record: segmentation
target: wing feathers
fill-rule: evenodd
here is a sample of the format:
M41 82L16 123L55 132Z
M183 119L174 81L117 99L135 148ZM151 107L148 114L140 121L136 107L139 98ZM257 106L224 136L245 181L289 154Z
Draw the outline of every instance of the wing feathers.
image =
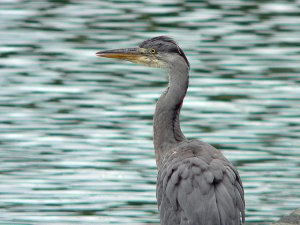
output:
M177 224L186 225L240 225L240 214L244 222L244 210L245 208L243 196L243 190L241 182L237 172L227 161L218 159L212 159L209 164L197 157L184 158L179 162L173 159L171 163L166 163L159 172L158 177L158 182L157 195L162 225L173 225Z

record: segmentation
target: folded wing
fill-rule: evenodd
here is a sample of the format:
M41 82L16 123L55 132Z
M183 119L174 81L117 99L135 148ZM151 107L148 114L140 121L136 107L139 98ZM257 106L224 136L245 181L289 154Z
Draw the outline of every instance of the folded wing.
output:
M237 171L228 161L220 159L212 159L209 163L199 157L194 156L188 158L166 161L160 170L158 175L157 194L158 203L160 212L162 225L172 225L176 224L185 225L240 225L245 217L244 212L245 208L243 187Z

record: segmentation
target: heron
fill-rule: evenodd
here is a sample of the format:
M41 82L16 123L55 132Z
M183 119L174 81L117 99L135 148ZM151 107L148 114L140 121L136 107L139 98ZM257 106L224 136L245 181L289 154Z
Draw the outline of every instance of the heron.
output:
M128 61L150 67L161 68L165 70L169 76L169 82L168 86L157 101L153 121L153 138L157 167L158 171L156 195L161 225L239 225L245 222L245 205L243 185L237 169L233 165L221 152L209 144L199 140L189 139L185 137L181 129L179 118L181 108L188 89L190 64L184 52L172 38L165 36L158 36L142 42L138 47L121 49L107 50L97 52L95 56L110 58L114 58Z

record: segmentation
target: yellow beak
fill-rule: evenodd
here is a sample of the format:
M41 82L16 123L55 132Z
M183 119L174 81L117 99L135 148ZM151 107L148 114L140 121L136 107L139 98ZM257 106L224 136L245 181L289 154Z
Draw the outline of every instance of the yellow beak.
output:
M101 57L111 58L115 58L119 59L126 60L137 63L140 62L142 57L144 57L141 53L140 49L138 48L128 48L124 49L120 49L110 50L100 51L96 53L96 56Z
M96 53L96 56L100 57L113 58L125 60L135 63L140 64L151 67L157 67L155 68L161 67L163 66L162 62L157 59L158 58L153 55L149 54L147 49L141 48L127 48L123 49L119 49L111 50L100 51Z

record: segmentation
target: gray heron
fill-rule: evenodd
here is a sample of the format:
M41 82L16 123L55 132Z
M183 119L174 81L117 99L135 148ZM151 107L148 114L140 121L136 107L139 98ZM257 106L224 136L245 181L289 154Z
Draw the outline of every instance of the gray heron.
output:
M187 139L181 131L179 118L181 107L187 91L189 83L189 70L190 66L186 56L182 50L174 40L165 36L159 36L142 42L138 47L132 48L110 50L100 51L95 54L100 57L113 58L125 60L151 67L162 68L166 70L169 76L169 84L166 90L162 94L157 102L154 117L154 134L153 139L158 170L157 185L157 193L156 193L161 224L164 225L241 225L245 220L245 206L243 186L237 169L225 158L223 154L212 146L202 141Z

